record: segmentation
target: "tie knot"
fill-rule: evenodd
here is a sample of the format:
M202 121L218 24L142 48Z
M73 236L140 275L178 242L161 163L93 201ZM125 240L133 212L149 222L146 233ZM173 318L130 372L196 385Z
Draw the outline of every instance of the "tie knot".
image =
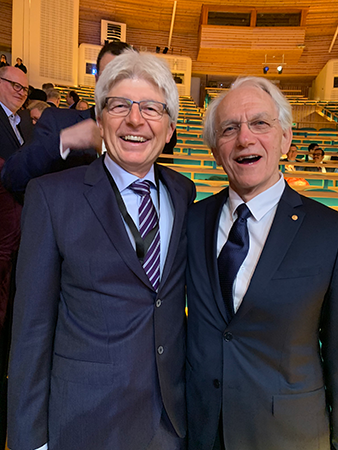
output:
M238 219L247 220L251 215L251 213L249 209L245 203L242 203L242 204L238 206L236 210L238 217Z
M130 185L130 189L131 189L137 194L141 196L149 195L150 193L150 182L146 180L141 181L139 180L137 181L136 181Z

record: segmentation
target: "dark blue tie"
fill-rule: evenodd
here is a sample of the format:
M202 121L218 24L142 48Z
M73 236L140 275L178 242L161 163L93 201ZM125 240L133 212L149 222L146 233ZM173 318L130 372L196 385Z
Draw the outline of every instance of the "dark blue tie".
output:
M234 315L234 309L232 292L233 284L239 269L247 255L249 248L249 236L247 226L247 220L250 216L252 214L244 202L243 204L239 205L236 211L238 216L231 229L228 238L219 255L218 260L218 265L219 277L222 295L228 312L231 319Z

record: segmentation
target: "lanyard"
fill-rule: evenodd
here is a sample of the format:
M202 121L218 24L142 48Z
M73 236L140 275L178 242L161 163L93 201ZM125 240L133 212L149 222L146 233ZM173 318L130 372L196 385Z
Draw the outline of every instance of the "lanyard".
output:
M104 163L103 158L102 160L104 168L113 190L121 213L135 241L137 257L143 265L144 258L156 234L159 227L159 223L158 220L156 225L143 239L133 220L127 211L125 204L114 180L108 169ZM158 176L158 172L155 164L155 180L157 188L158 204L160 209L159 183Z

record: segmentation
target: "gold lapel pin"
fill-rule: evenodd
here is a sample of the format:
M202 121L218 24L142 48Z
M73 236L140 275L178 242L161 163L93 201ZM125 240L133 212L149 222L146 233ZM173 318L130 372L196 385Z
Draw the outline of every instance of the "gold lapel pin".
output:
M298 221L298 216L297 215L293 215L291 216L292 220L296 221L297 219Z

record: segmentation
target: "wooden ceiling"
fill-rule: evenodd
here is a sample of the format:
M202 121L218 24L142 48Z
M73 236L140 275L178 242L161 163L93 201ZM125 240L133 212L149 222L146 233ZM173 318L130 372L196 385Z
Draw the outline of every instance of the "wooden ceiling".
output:
M278 75L272 66L267 77L284 79L294 83L312 82L329 59L338 58L338 38L329 54L329 48L338 25L338 0L279 1L265 0L241 0L241 2L218 0L178 0L171 44L169 53L190 56L193 62L192 67L194 75L208 75L209 79L225 79L232 76L252 74L261 75L266 52L268 49L268 62L280 61L283 53L285 64L282 75ZM308 8L305 23L305 35L301 36L302 30L286 30L283 36L285 47L293 52L281 52L278 43L279 39L276 39L276 51L272 48L264 45L266 29L257 29L251 30L234 27L233 34L244 38L245 33L255 32L262 35L260 47L249 51L239 51L235 48L205 50L204 55L199 55L199 29L202 5L209 5L252 7L279 7L283 9L292 8ZM155 51L156 46L167 47L174 1L172 0L120 0L116 1L92 0L80 0L80 29L79 33L80 43L84 42L98 44L100 39L100 19L111 20L127 24L127 42L139 48L143 47L150 51ZM297 48L297 44L305 45L302 49Z
M266 77L280 79L283 84L296 85L305 84L310 85L329 59L338 59L338 37L330 53L328 52L338 24L338 0L285 0L281 1L265 0L241 0L240 2L223 0L178 0L171 44L170 53L191 57L193 74L209 80L230 80L239 75L262 75L262 69L266 53L268 57L268 63L281 60L283 53L285 64L283 74L278 76L272 65ZM79 43L100 44L100 36L101 18L127 24L127 42L139 48L155 51L156 46L167 47L168 43L174 0L80 0ZM307 8L305 27L297 30L285 29L281 39L274 39L273 32L269 34L266 29L244 29L234 26L225 39L219 35L220 43L226 42L226 48L205 49L199 56L201 10L203 5L236 6L262 8L278 7L284 10L290 8ZM0 44L3 49L11 46L11 18L12 0L0 0L0 7L2 22L0 33ZM248 50L243 43L249 33L258 35L259 45ZM241 49L236 48L236 42L242 42ZM296 47L301 43L301 48Z

